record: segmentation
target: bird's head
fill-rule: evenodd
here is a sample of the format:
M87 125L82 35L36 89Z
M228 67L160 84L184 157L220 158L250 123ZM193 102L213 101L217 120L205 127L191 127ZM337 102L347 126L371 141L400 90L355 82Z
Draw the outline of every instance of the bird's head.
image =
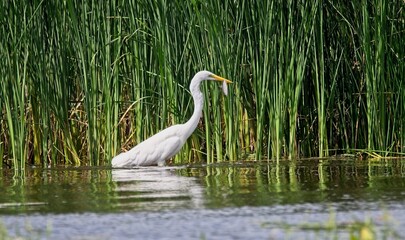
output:
M231 83L233 82L229 80L214 74L211 72L207 71L203 70L205 71L201 71L196 74L197 76L198 74L201 78L202 79L207 80L211 80L223 82L225 81L227 83Z
M227 83L233 83L229 80L214 74L211 72L203 70L197 73L196 74L192 80L190 86L191 93L199 91L199 87L201 82L205 80L209 80L218 81L223 83L223 90L226 96L227 94Z

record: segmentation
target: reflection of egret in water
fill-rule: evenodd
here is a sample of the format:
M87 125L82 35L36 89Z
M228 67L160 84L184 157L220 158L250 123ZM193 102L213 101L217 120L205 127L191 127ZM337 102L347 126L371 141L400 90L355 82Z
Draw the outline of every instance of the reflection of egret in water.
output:
M120 209L147 210L157 210L185 208L199 208L203 207L203 188L197 183L196 178L179 176L176 172L179 168L173 167L141 167L134 169L112 169L112 176L113 180L117 185L116 191L118 196L119 206Z

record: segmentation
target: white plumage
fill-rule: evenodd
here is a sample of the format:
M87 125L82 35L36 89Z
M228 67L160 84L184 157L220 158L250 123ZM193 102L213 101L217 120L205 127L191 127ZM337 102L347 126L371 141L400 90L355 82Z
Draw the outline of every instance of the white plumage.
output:
M207 71L199 71L193 78L190 84L190 89L194 102L194 111L192 116L186 123L182 124L174 125L163 130L143 141L128 151L118 155L112 159L112 167L117 168L128 168L138 166L144 166L157 165L161 166L165 165L165 161L171 158L178 153L188 138L194 131L197 126L202 113L204 98L202 93L200 90L200 85L203 80L208 80L223 81L223 90L226 95L227 93L227 89L226 84L232 82Z

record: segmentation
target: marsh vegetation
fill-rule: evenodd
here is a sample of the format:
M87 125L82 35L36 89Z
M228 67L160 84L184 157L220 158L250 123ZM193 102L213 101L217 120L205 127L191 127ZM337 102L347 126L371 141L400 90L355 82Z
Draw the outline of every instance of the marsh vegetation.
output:
M206 69L230 79L235 83L229 88L230 96L223 99L218 86L208 85L203 86L206 99L203 118L199 127L172 162L184 164L192 162L214 163L242 159L321 157L338 154L365 152L378 156L397 156L405 153L405 49L402 42L405 37L404 1L368 0L350 2L340 1L180 1L150 0L108 1L1 1L0 6L0 51L2 59L0 67L0 164L22 170L27 164L47 166L64 164L97 166L109 164L113 156L172 124L185 122L192 114L193 106L188 87L191 77L199 70Z

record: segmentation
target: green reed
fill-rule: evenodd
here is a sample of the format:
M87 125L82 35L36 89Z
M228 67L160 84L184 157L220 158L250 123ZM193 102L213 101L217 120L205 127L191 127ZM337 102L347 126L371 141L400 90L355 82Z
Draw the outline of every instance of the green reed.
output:
M106 3L95 1L37 1L27 4L5 1L1 3L0 14L1 29L0 48L3 63L0 67L1 79L0 114L0 155L2 162L20 169L26 164L45 165L67 164L80 165L108 165L114 155L131 147L167 126L187 121L193 111L193 103L188 89L191 78L199 70L206 69L234 81L229 87L230 94L226 98L221 92L219 83L205 82L202 87L206 100L200 125L179 154L173 159L174 163L234 161L240 158L293 158L301 156L322 156L360 151L375 152L383 156L403 154L404 150L405 105L404 52L401 42L404 36L405 20L400 10L405 7L402 1L365 0L355 3L324 1L217 1L114 1Z
M6 160L11 159L16 170L25 169L25 161L27 157L27 129L28 121L26 116L27 114L26 98L25 93L30 88L27 80L28 62L30 52L27 46L29 40L26 34L27 29L26 25L15 24L19 21L29 23L29 16L24 9L19 9L15 6L10 6L9 12L2 11L2 16L9 16L11 21L7 23L2 20L2 35L6 35L10 43L6 45L2 45L1 50L2 53L7 52L11 54L2 54L3 58L3 62L1 66L1 72L2 76L9 76L1 81L2 121L2 133L7 134L7 139L2 138L2 152L5 152L5 156Z

